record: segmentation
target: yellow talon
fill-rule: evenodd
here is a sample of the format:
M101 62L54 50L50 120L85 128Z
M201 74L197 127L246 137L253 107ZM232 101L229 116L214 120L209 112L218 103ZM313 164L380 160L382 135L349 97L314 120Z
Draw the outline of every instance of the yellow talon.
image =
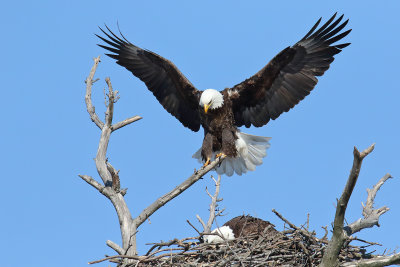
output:
M216 158L218 158L224 156L225 158L226 155L225 154L221 152L222 153L218 153L216 156Z
M203 167L205 167L209 165L210 163L210 159L209 157L205 163L204 163Z

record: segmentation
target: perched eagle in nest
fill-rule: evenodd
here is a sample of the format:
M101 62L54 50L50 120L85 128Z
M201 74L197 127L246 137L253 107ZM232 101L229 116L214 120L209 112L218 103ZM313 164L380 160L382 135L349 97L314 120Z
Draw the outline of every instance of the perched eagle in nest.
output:
M256 165L260 165L268 147L270 138L251 135L240 132L238 127L244 126L248 127L253 126L260 127L275 119L292 108L310 92L318 82L316 76L322 76L334 59L334 55L338 53L350 43L333 44L349 34L350 30L340 33L349 21L347 20L342 23L343 15L334 21L336 14L317 30L321 18L302 39L292 46L286 48L276 55L269 63L253 76L234 86L220 91L209 89L202 91L198 90L179 70L172 62L148 50L142 49L128 41L123 35L117 36L106 25L108 32L101 30L108 38L97 36L110 46L98 45L114 54L106 54L116 60L118 64L124 67L146 84L148 88L167 111L177 118L184 126L194 131L199 131L201 125L204 130L204 139L201 149L192 156L208 165L213 158L226 154L226 158L216 170L220 174L224 173L230 177L234 172L240 175L248 170L254 170Z
M226 241L234 240L235 238L253 236L269 236L271 237L280 234L269 221L264 221L264 220L247 215L241 215L243 216L238 216L232 219L227 222L221 227L215 229L211 232L215 235L204 235L203 240L206 243L220 243Z

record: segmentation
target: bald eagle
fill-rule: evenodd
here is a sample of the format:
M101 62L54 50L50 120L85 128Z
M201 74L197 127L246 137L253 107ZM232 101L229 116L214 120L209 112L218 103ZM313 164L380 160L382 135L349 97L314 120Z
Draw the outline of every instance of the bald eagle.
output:
M214 229L211 233L216 235L204 235L203 240L206 243L220 243L226 241L235 240L233 239L241 237L258 236L268 236L273 237L280 234L274 227L276 227L268 221L267 221L247 215L241 215L243 216L238 216L232 219L227 222L221 227Z
M290 110L312 90L317 83L317 76L322 76L334 60L334 56L351 43L333 44L349 34L350 30L340 33L349 21L347 20L342 23L343 15L335 20L336 13L323 25L317 29L321 21L321 17L307 34L295 44L284 49L274 57L271 61L253 76L234 86L220 91L209 89L202 91L198 90L179 70L172 62L151 51L142 49L128 41L123 35L117 36L106 26L108 32L100 28L106 37L95 35L110 46L98 45L112 53L107 55L116 60L117 64L124 67L146 84L148 88L167 111L177 118L184 126L196 132L203 126L204 133L203 147L192 156L207 165L214 158L225 154L226 158L216 170L220 174L224 173L230 177L234 172L240 175L260 165L268 147L270 138L246 134L239 131L238 127L244 126L248 128L252 125L256 127L260 127L277 118L283 113Z

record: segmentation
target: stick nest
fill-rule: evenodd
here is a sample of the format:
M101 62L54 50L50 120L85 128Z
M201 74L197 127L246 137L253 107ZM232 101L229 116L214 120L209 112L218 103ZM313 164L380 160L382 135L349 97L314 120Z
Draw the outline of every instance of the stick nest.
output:
M194 238L188 238L180 240L176 239L166 243L161 243L155 244L145 256L140 256L140 260L127 266L315 266L319 264L323 255L323 251L327 244L326 238L318 239L314 234L302 229L279 232L271 233L271 231L265 234L255 235L238 238L232 241L227 241L217 244L212 244L196 242ZM367 253L365 247L347 245L342 250L339 257L341 263L362 259L367 259L372 257Z

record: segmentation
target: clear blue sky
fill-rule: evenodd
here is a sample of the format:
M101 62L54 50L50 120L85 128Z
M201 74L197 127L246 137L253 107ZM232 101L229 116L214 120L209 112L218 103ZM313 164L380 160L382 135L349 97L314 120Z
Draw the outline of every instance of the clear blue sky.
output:
M76 175L85 174L98 178L93 161L101 131L90 121L84 102L85 80L92 65L92 58L102 54L102 61L96 76L102 80L95 84L93 96L100 118L104 113L103 94L104 78L109 75L115 89L120 91L121 98L115 109L115 121L139 114L145 119L113 133L107 157L120 171L122 186L129 188L126 200L134 215L189 176L200 165L190 156L200 147L203 133L192 133L166 112L141 82L104 55L95 34L105 22L114 30L118 21L125 36L132 42L172 60L200 91L207 88L221 89L234 85L257 72L279 51L299 40L321 16L327 20L336 10L351 20L348 27L354 29L344 41L353 43L340 54L310 95L292 110L264 127L245 129L248 133L272 137L269 155L257 170L240 177L223 178L221 192L227 216L219 219L219 225L233 217L244 213L270 220L281 230L283 225L270 210L275 208L298 226L305 222L307 213L311 214L311 226L322 236L321 226L330 225L333 219L335 199L340 196L352 164L353 145L363 150L375 141L376 149L365 161L347 213L349 223L361 216L361 202L366 200L366 190L387 172L395 176L380 191L376 200L377 206L387 205L392 209L381 218L381 227L362 231L357 237L383 243L379 250L399 247L398 222L400 218L400 162L399 53L400 1L375 2L321 1L294 2L283 4L278 1L202 1L195 4L191 1L34 1L9 1L3 4L0 20L2 27L1 55L2 121L0 141L2 180L0 234L1 266L87 266L87 262L114 252L105 245L107 238L120 243L119 225L111 203ZM146 243L196 235L186 220L199 227L194 215L207 216L209 200L204 190L206 186L213 188L209 175L153 215L139 230L138 245L140 254L147 251Z

